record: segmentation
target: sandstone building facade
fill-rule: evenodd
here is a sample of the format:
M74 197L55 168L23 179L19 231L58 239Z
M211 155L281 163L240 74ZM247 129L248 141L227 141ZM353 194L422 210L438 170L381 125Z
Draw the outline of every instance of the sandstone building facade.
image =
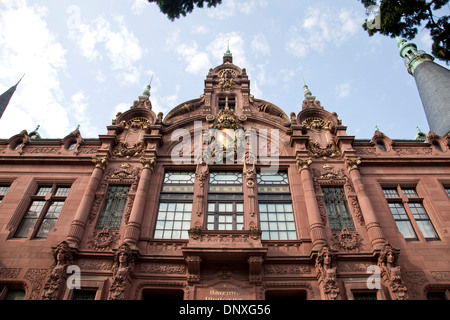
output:
M267 299L335 300L370 299L388 300L421 299L450 299L450 138L431 132L410 140L392 140L377 130L371 140L360 140L346 134L346 127L337 114L326 110L305 85L303 102L297 114L286 115L282 109L251 94L247 71L235 65L228 51L221 65L209 71L201 97L180 104L166 115L153 113L149 86L130 108L117 116L98 139L84 139L78 129L61 139L42 139L37 132L24 131L0 142L0 299L96 299L100 300L183 299L188 300Z

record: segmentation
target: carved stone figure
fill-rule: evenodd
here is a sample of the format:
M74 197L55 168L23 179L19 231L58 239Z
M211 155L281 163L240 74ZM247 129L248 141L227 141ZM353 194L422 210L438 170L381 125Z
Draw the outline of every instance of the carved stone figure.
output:
M67 278L67 268L72 262L72 254L70 250L69 244L65 241L63 241L54 249L53 254L54 258L54 262L51 268L50 274L44 287L43 300L55 300L59 299L59 297L66 282Z
M397 300L408 300L409 298L407 293L407 289L402 279L400 266L396 266L397 262L398 255L390 244L386 244L380 254L378 260L378 265L380 268L381 276L383 281L389 289L390 292L393 298Z
M340 290L337 285L336 275L337 273L337 268L332 266L333 260L333 254L328 246L323 246L319 252L316 261L315 265L317 274L317 278L320 286L326 299L331 300L340 300Z
M123 243L119 248L117 252L115 253L113 269L113 275L112 282L108 299L111 300L123 300L125 296L125 292L128 280L131 273L134 269L135 259L131 250L127 243Z

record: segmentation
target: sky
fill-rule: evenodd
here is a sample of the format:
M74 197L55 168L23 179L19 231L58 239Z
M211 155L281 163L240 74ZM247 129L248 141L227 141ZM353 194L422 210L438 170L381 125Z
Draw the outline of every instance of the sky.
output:
M151 100L154 112L167 115L171 109L187 101L200 97L204 91L204 81L209 70L221 64L228 40L234 64L247 70L253 95L279 107L287 114L300 112L303 99L303 80L325 109L336 113L347 128L347 134L360 139L372 139L376 127L391 139L413 139L419 129L428 134L429 128L414 79L407 71L394 39L381 35L369 36L362 26L367 17L366 10L359 0L308 1L304 0L226 0L215 8L197 8L185 17L171 21L155 5L143 0L90 0L0 0L0 94L11 87L25 74L0 121L0 139L7 139L23 130L32 131L39 125L39 132L42 138L63 138L79 126L83 138L95 138L107 132L106 128L118 112L123 112L129 109L151 80ZM431 39L426 29L420 29L414 41L420 50L431 52Z

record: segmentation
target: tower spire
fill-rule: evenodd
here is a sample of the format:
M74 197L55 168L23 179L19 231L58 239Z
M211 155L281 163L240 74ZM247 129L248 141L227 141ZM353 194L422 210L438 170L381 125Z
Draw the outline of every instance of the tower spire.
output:
M396 38L400 56L404 59L408 72L414 77L427 119L430 130L441 136L445 136L450 134L450 112L449 108L450 94L450 71L442 66L434 62L434 58L423 51L417 50L416 44L408 42L404 39L397 37Z
M10 88L2 94L0 96L0 118L1 118L12 97L15 92L16 88L23 78L25 74L24 74L15 85Z
M146 88L143 92L141 96L139 96L139 100L149 100L150 96L151 85L153 77L153 76L153 74L149 83L146 87Z
M228 63L226 62L232 63L232 53L231 53L229 45L230 39L227 39L227 50L224 54L223 59L223 63Z
M306 100L315 100L316 97L314 96L312 96L312 94L305 82L304 77L303 79L302 77L303 81L304 87L303 85L304 92L304 96Z

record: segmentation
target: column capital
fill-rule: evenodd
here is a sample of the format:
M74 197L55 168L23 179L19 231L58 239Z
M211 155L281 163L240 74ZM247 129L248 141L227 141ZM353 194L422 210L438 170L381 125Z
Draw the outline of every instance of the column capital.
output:
M155 157L148 158L142 157L140 159L141 164L142 164L144 169L151 169L149 170L153 171L156 160Z
M361 158L357 157L358 158L347 158L346 157L345 162L347 166L347 169L349 172L354 169L358 169L358 167L361 163Z
M107 157L100 157L94 156L92 157L92 161L95 165L95 168L100 168L102 171L105 170L106 166L107 166L109 161Z
M298 170L300 172L304 169L309 169L309 166L312 162L312 158L302 158L298 157L296 158Z

